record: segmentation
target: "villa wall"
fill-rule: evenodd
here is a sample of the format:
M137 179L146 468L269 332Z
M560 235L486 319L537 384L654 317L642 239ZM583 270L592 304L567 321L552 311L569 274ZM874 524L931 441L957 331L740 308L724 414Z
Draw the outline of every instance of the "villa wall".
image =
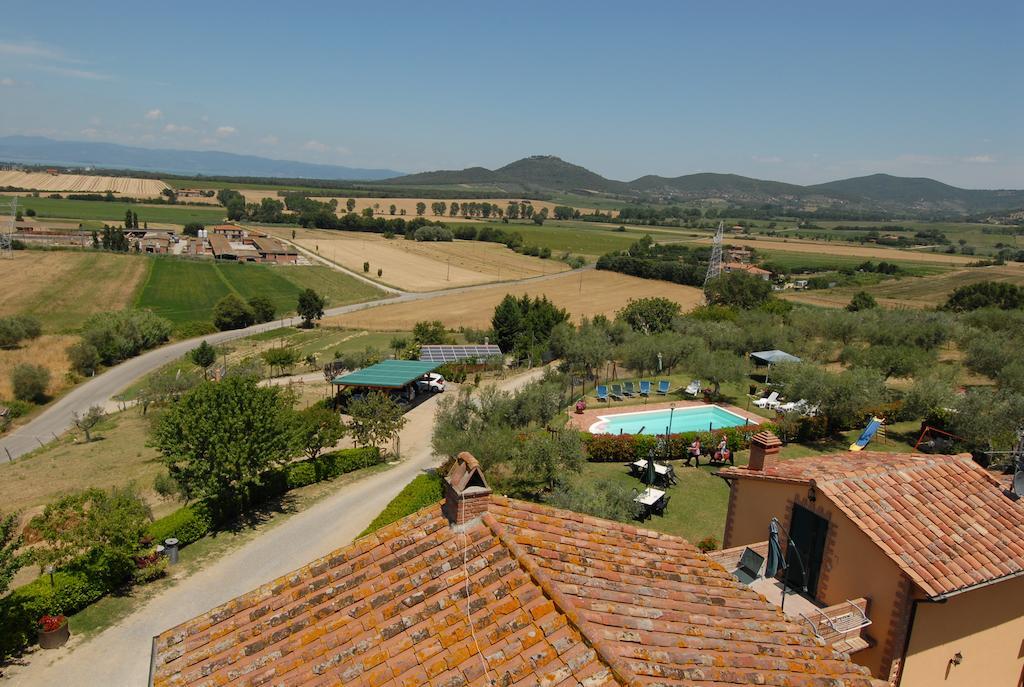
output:
M981 687L989 685L1018 686L1024 684L1024 576L951 597L943 603L918 603L900 687ZM958 651L963 658L959 666L950 661Z

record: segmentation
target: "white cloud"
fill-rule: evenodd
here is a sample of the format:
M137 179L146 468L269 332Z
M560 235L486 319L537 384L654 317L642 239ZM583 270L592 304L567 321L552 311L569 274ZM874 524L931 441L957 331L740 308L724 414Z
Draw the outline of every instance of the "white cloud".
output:
M304 150L316 152L326 152L330 147L323 143L316 140L310 140L305 142L302 147Z
M979 163L984 164L995 163L996 159L994 156L981 154L983 155L979 155L969 156L961 159L963 162L972 163Z
M259 139L259 142L264 145L270 146L274 146L278 145L280 141L277 136L269 135Z
M90 80L108 80L112 78L111 76L93 71L43 65L33 65L34 68L46 71L67 77Z
M59 60L63 61L67 59L58 51L38 43L28 42L0 41L0 54L21 57L26 57Z
M11 86L15 86L17 83L13 78L7 77L2 77L0 80L0 86L10 87Z
M193 133L194 129L188 126L184 125L180 125L172 123L167 123L163 128L163 132L172 134L179 133Z
M235 127L231 126L219 126L215 132L216 136L221 137L228 137L233 135L238 132Z
M146 112L144 116L145 119L154 121L162 118L163 114L161 110L157 108L155 108Z

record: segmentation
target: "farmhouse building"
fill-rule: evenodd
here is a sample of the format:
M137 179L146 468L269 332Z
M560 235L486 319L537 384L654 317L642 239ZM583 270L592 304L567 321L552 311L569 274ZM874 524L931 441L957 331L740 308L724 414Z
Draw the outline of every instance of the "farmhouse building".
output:
M785 536L779 538L790 566L783 575L789 582L785 609L792 619L806 618L827 641L834 638L877 677L905 687L946 686L1019 685L1024 674L1024 507L967 455L952 456L863 452L854 455L847 453L786 461L777 460L780 441L767 431L753 438L749 466L725 468L718 474L730 483L730 501L721 559L739 557L746 546L763 553L771 519L776 517ZM778 603L782 598L781 584L762 578L751 581L751 586Z
M153 645L151 684L157 687L236 684L315 685L525 685L607 687L622 685L764 685L878 687L885 685L744 586L682 538L492 494L476 459L464 452L447 473L444 501L423 509L291 573L155 637Z
M237 236L236 232L220 231L215 228L209 232L208 241L211 253L216 259L266 263L287 264L295 264L298 259L297 251L285 245L276 239L263 235L243 231L244 236Z
M739 272L745 272L766 281L770 280L771 276L771 272L750 264L738 262L727 262L722 264L722 270L724 273Z

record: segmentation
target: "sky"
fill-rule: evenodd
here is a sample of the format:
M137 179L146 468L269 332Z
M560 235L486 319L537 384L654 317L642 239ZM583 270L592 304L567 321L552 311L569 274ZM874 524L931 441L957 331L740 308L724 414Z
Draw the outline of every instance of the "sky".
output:
M6 0L0 30L0 135L23 134L164 148L218 150L284 159L415 172L480 165L493 168L532 154L553 154L614 179L630 180L642 175L725 172L798 183L814 183L877 172L929 177L968 188L1024 188L1024 2L722 2L485 2L251 2L97 3Z

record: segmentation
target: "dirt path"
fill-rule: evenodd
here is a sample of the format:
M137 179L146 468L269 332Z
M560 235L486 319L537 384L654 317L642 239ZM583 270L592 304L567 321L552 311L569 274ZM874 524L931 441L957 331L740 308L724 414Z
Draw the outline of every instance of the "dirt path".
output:
M408 413L409 423L400 436L404 459L393 468L346 485L308 509L290 517L148 601L116 625L85 641L73 641L62 650L32 654L25 665L11 666L4 681L11 685L72 685L83 687L145 686L150 665L152 636L289 572L352 541L412 478L439 463L429 445L438 400L435 396ZM498 383L501 388L512 390L539 376L544 368L538 368Z

